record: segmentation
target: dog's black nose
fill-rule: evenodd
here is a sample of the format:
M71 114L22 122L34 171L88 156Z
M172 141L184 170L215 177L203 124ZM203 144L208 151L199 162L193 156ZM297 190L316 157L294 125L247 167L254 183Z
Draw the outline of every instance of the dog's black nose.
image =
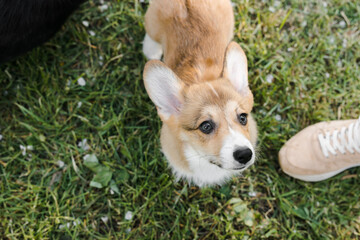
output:
M251 160L253 152L252 154L252 151L250 149L245 147L246 148L239 148L233 152L233 156L235 160L242 164L245 164Z

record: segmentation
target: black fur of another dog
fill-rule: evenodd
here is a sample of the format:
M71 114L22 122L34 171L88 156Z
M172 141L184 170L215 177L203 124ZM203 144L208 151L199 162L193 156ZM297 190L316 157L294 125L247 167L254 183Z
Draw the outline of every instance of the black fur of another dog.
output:
M7 61L28 51L35 47L40 45L49 39L58 31L70 14L86 0L0 0L0 63Z

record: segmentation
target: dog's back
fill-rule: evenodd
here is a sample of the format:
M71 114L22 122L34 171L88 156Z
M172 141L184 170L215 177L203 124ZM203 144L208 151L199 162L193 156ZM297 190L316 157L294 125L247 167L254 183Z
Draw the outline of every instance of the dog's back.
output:
M229 0L153 0L150 5L145 17L146 30L148 35L154 40L162 45L164 52L164 62L186 83L196 82L218 77L222 70L224 54L226 47L229 43L233 35L233 28L234 22L232 8Z

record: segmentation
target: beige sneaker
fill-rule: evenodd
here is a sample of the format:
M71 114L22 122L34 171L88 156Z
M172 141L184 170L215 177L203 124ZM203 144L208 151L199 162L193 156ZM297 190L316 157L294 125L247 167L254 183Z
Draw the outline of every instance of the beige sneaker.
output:
M340 121L322 122L308 127L304 129L291 138L281 149L279 153L279 162L282 169L285 173L300 180L314 182L324 180L333 176L349 168L353 167L360 166L360 117L359 119Z

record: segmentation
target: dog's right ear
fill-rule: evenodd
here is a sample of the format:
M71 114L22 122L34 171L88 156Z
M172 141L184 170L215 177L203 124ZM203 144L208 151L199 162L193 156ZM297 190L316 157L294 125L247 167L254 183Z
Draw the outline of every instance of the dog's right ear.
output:
M157 108L159 114L162 120L166 120L168 118L172 115L176 115L180 112L181 104L182 106L181 94L180 94L182 86L181 81L172 70L160 61L156 60L152 60L147 62L145 66L143 75L144 83L147 92L150 98Z
M231 42L228 46L225 53L225 58L223 71L222 76L228 78L237 91L241 94L245 96L249 94L250 90L248 86L248 70L247 59L245 54L241 47L235 42Z

